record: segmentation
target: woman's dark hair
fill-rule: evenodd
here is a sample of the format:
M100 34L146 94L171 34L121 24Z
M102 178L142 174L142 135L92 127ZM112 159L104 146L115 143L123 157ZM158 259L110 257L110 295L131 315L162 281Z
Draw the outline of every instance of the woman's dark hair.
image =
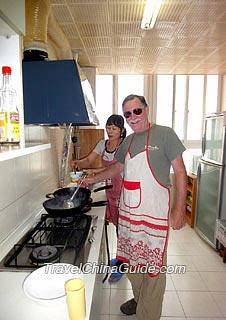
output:
M120 128L121 132L120 138L123 139L125 138L126 134L126 130L124 126L124 118L120 115L114 114L112 115L107 119L106 126L114 125L119 128Z
M127 104L127 102L132 100L136 98L139 99L139 100L144 107L147 107L148 106L146 101L144 97L144 96L137 95L133 94L128 95L123 101L122 106L123 108L126 102Z

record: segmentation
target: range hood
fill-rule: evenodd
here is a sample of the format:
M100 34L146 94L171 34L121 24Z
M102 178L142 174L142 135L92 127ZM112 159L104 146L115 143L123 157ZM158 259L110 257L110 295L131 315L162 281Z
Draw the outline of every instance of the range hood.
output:
M54 61L24 61L22 65L23 79L24 118L24 124L49 125L57 125L68 124L84 126L85 125L98 125L99 122L94 110L95 104L91 87L87 79L81 79L78 70L75 60L58 60Z

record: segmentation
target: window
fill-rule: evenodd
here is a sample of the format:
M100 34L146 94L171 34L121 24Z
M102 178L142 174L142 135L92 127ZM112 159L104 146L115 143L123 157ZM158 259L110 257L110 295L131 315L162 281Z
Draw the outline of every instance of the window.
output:
M174 117L173 126L175 131L180 139L183 140L184 138L185 126L186 126L185 122L185 118L186 98L186 85L187 77L184 75L176 75L175 80L175 98Z
M205 106L206 113L211 113L216 112L218 99L217 100L218 95L218 91L219 79L218 75L208 75L207 77L206 96L206 108Z
M96 110L97 116L100 122L100 124L99 128L105 128L106 122L108 118L112 113L113 95L113 77L110 75L100 75L96 76Z
M125 97L129 95L130 94L144 95L144 79L143 75L119 75L118 78L118 114L122 114L122 103ZM125 127L127 131L127 135L133 132L131 129L127 124L125 120Z
M187 140L201 140L202 134L202 124L203 104L203 100L204 80L204 76L202 75L191 75L189 78L189 84L188 105L188 110L187 131Z
M215 75L192 75L188 76L184 75L157 75L157 90L156 94L157 98L156 122L157 124L169 126L173 128L181 140L185 143L187 147L201 147L202 132L203 118L203 114L217 111L218 101L218 88L219 76ZM206 86L204 85L206 80Z
M159 75L157 78L157 102L156 123L158 124L167 126L172 127L172 118L173 112L172 114L173 102L173 76L171 75Z

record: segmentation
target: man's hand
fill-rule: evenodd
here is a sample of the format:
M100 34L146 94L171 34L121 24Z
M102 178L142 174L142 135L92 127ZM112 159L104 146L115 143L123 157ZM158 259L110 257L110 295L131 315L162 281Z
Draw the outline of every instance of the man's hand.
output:
M170 217L170 226L175 230L179 230L185 226L186 222L185 213L185 209L180 210L174 209L173 208Z

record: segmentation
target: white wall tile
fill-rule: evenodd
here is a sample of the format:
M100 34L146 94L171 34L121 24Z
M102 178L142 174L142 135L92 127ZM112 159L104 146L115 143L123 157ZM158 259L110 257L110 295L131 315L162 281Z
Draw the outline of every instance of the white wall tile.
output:
M42 203L46 200L45 195L48 193L58 189L60 154L55 148L50 149L38 152L6 161L0 162L0 195L0 246L3 239L4 239L20 225L27 222L26 221L29 217L38 214L41 210L44 211ZM51 129L46 127L32 126L25 126L25 132L27 141L48 142L55 144L60 149L61 139L63 131L58 128L53 129L53 135L50 134ZM50 137L52 141L47 141Z
M0 242L5 239L8 235L18 224L17 215L17 211L16 204L14 203L10 206L9 206L0 212Z
M18 198L28 192L32 189L31 177L30 172L30 165L29 156L24 156L16 158L15 159L15 176L16 194L17 198Z
M30 182L32 186L35 186L41 183L42 183L42 177L43 177L41 169L42 169L42 163L41 158L42 160L41 153L42 152L36 152L38 153L31 154L29 155L30 169Z
M12 160L0 162L0 210L8 206L12 202L16 200L16 192L15 179L16 181L15 172L15 163L13 158Z

